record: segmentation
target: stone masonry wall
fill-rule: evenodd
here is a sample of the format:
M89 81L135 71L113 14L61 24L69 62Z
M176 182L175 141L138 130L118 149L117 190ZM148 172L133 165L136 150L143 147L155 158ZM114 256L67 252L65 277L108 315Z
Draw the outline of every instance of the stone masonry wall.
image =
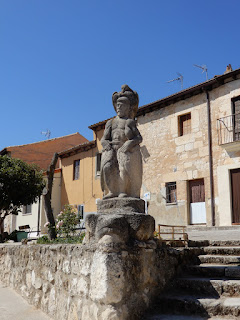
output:
M185 225L190 223L188 183L190 180L204 178L205 192L206 214L207 225L211 226L211 200L210 185L208 139L207 106L207 102L205 92L174 103L170 105L138 117L138 128L143 138L143 142L141 147L143 158L143 176L142 195L147 192L150 192L151 198L149 201L148 213L155 218L156 224ZM219 145L218 136L218 119L232 114L232 109L231 99L240 95L240 79L236 79L212 90L209 92L211 113L212 140L214 187L214 191L216 218L216 225L231 225L231 199L229 169L240 168L240 146L237 150L229 152L224 145ZM182 136L179 135L179 116L187 113L191 113L191 132ZM166 204L166 188L165 183L175 181L177 184L177 204Z
M127 247L122 249L105 246L96 247L85 245L0 245L0 279L4 284L13 288L17 291L30 303L41 309L54 319L63 320L131 320L140 319L143 312L149 307L155 296L161 292L165 285L176 273L181 265L187 262L190 257L191 250L159 249L149 248L146 243L136 243L131 247Z

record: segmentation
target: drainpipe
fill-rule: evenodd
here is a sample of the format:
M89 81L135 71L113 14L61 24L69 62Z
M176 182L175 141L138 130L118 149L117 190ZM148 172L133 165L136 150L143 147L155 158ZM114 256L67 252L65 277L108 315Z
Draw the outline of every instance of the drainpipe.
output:
M210 181L210 185L211 205L211 210L212 226L215 226L215 210L214 191L214 186L213 171L213 167L212 148L212 138L211 119L210 100L209 96L209 92L206 90L204 90L206 94L207 104L207 111L208 131L208 139L209 159L209 167Z

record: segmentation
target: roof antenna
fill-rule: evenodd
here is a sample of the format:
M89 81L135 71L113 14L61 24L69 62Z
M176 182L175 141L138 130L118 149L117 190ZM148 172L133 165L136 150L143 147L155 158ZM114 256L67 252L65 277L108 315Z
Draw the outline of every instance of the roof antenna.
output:
M177 72L178 77L174 79L173 79L166 82L169 83L175 81L180 81L181 83L181 91L183 88L183 78L182 74L181 74Z
M46 136L47 138L48 139L49 139L51 135L51 132L48 128L46 132L41 132L41 134Z
M200 65L193 64L194 66L199 68L202 69L202 73L206 72L206 80L208 80L208 70L206 65L198 66Z

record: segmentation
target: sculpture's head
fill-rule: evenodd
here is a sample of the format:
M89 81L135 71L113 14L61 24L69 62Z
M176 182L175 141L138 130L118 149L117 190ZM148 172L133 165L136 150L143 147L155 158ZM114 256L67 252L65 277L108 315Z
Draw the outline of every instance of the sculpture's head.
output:
M131 112L132 110L129 99L126 97L121 97L117 99L116 107L115 109L117 113L117 115L121 118L130 118L131 116Z
M124 85L121 87L122 91L113 93L112 98L113 105L116 112L120 118L125 117L133 119L135 118L138 108L139 98L137 92L132 90L128 85Z

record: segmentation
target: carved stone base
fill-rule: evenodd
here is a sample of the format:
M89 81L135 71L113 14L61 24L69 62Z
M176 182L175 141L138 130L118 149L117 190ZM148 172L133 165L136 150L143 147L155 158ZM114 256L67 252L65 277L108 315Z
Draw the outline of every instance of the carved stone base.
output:
M145 201L141 199L133 198L110 198L112 199L101 200L97 202L97 212L100 213L123 213L127 214L128 213L145 213Z
M126 243L132 240L146 241L152 238L155 227L155 221L153 217L149 215L138 213L132 213L124 214L120 213L104 214L99 213L95 214L89 214L86 218L85 224L86 228L86 232L85 241L89 242L93 241L98 242L103 238L109 242L120 243Z

